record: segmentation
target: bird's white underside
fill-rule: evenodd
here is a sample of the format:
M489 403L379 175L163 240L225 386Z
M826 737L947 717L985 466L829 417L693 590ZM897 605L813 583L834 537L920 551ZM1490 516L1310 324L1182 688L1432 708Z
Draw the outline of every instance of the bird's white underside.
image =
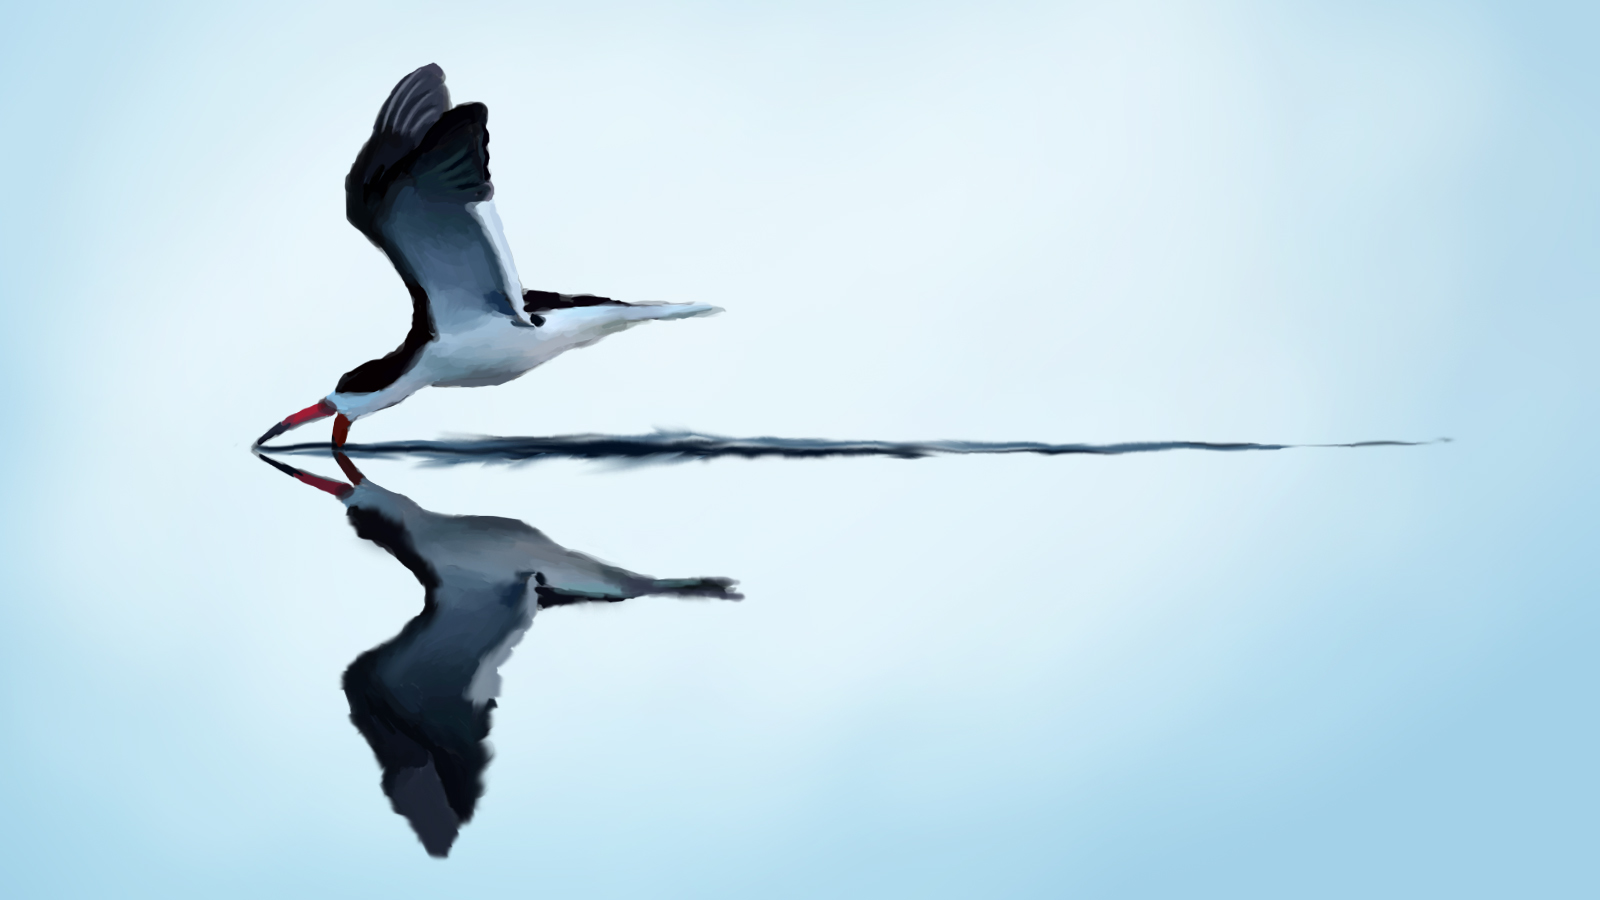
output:
M720 310L706 304L610 305L553 310L542 313L544 324L534 328L522 310L522 286L492 200L464 204L432 201L408 184L397 188L382 227L385 236L409 263L428 298L437 338L425 345L416 364L385 389L370 393L333 393L327 398L339 412L352 419L392 406L426 386L455 387L497 385L513 380L565 351L584 346L643 321L706 315ZM511 316L491 308L484 298L497 294L511 304Z

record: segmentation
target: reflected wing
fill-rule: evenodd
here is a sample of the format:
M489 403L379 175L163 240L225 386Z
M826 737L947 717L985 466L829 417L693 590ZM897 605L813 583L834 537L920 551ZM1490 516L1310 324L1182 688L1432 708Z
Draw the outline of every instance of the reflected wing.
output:
M453 640L482 626L519 635L532 621L524 611L511 622L448 622L450 615L431 604L394 639L359 656L346 671L343 685L350 707L350 719L370 745L382 769L382 786L395 811L408 820L430 856L446 856L462 825L470 820L484 791L483 774L491 756L487 743L493 699L477 702L469 695L479 667L493 661L476 640Z
M451 547L473 537L449 526L455 519L427 512L407 499L364 481L346 499L348 516L358 535L381 546L410 570L426 590L424 609L396 637L360 655L345 672L343 685L350 707L351 720L370 745L382 769L382 787L396 811L407 819L430 855L446 856L462 825L470 820L484 789L482 776L491 755L486 743L498 680L497 671L532 621L527 585L531 573L509 571L502 577L488 577L450 564Z

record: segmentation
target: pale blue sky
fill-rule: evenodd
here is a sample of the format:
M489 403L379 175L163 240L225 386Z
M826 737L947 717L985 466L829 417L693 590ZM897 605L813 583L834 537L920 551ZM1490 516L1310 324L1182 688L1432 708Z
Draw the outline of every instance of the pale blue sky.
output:
M1580 3L1031 3L1027 4L277 4L270 7L42 5L13 11L0 39L7 105L0 289L7 302L6 595L0 606L0 869L7 897L436 896L488 891L556 897L1578 898L1596 894L1597 778L1594 350L1600 230L1600 14ZM343 221L342 178L392 83L426 61L444 66L454 98L488 103L497 204L528 287L725 306L722 317L639 328L498 389L427 392L357 425L357 439L693 428L734 435L1056 441L1457 439L1420 449L996 460L723 462L615 472L574 463L444 470L374 463L368 474L432 510L522 518L563 544L646 573L739 577L749 600L713 606L653 599L541 617L507 668L486 797L448 862L428 859L383 798L370 752L347 721L338 675L355 655L396 632L422 599L406 571L353 536L337 504L252 460L248 440L404 335L407 298L385 260Z

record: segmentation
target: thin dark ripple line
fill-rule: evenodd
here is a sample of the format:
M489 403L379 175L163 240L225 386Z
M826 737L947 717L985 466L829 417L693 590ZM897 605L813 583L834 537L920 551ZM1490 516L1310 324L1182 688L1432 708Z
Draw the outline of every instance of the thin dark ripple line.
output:
M935 456L992 454L1079 455L1105 456L1185 450L1219 452L1274 451L1292 449L1333 448L1411 447L1451 441L1447 438L1423 441L1381 440L1326 444L1184 441L1148 441L1101 444L1057 444L1027 441L991 442L948 440L917 442L860 441L769 437L735 438L685 431L661 431L650 434L630 436L591 434L542 437L462 437L443 440L417 440L345 444L342 452L353 458L391 459L416 458L430 465L454 465L470 463L525 463L548 459L606 460L627 464L641 464L704 461L720 457L801 459L839 457L878 457L917 459ZM333 448L328 441L259 447L260 452L290 455L327 455Z

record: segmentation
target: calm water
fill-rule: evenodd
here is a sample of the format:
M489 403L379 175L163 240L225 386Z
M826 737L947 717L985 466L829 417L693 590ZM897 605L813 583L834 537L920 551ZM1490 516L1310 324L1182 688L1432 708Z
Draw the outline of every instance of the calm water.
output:
M341 501L353 530L406 567L424 590L423 610L393 638L359 656L342 676L352 722L368 742L384 772L382 785L395 811L406 819L430 855L445 858L477 807L491 750L487 741L502 682L499 671L541 610L621 602L645 596L741 601L736 580L721 576L659 578L629 571L559 545L525 522L502 517L439 514L373 482L350 458L383 458L373 445L354 445L330 455L340 470L331 478L279 461L280 451L264 450L261 460L299 482ZM554 453L640 463L731 455L749 458L765 454L802 458L835 455L878 455L907 460L945 448L939 445L873 444L765 439L734 441L680 434L628 439L593 436L555 441L506 439L390 445L389 454L425 457L434 463L483 461L501 454L518 461ZM1023 445L1037 455L1080 455L1203 449L1234 451L1289 448L1266 445L1189 445L1147 444L1100 448ZM1017 445L955 445L956 453L1017 453ZM303 444L299 456L315 452Z
M5 596L0 605L0 892L9 897L1152 897L1580 897L1593 895L1597 800L1594 411L1600 193L1593 13L1551 5L1218 7L1086 3L1024 8L482 8L458 21L363 7L44 9L0 37L14 122L0 271L6 305ZM386 794L374 746L352 722L344 673L370 650L369 699L424 630L424 584L391 552L405 531L357 533L346 504L256 459L248 440L405 334L406 296L384 260L344 222L340 181L394 78L431 59L445 66L456 98L489 104L497 205L528 286L726 307L717 318L641 326L498 389L428 391L356 425L354 441L457 444L481 435L535 436L463 465L394 454L357 456L367 504L494 520L405 539L442 572L472 569L514 601L424 635L445 661L364 723L442 746L466 747L482 724L454 687L485 698L494 681L472 662L532 623L501 666L482 795L444 860L434 859ZM656 427L745 438L828 439L892 455L705 459L646 465L614 456L505 460L564 435L641 436ZM891 449L924 442L1329 444L1442 438L1426 446L904 457ZM618 571L660 579L734 579L742 599L559 600L652 588ZM425 821L438 823L451 798L390 784ZM348 482L335 460L313 451L280 462Z

